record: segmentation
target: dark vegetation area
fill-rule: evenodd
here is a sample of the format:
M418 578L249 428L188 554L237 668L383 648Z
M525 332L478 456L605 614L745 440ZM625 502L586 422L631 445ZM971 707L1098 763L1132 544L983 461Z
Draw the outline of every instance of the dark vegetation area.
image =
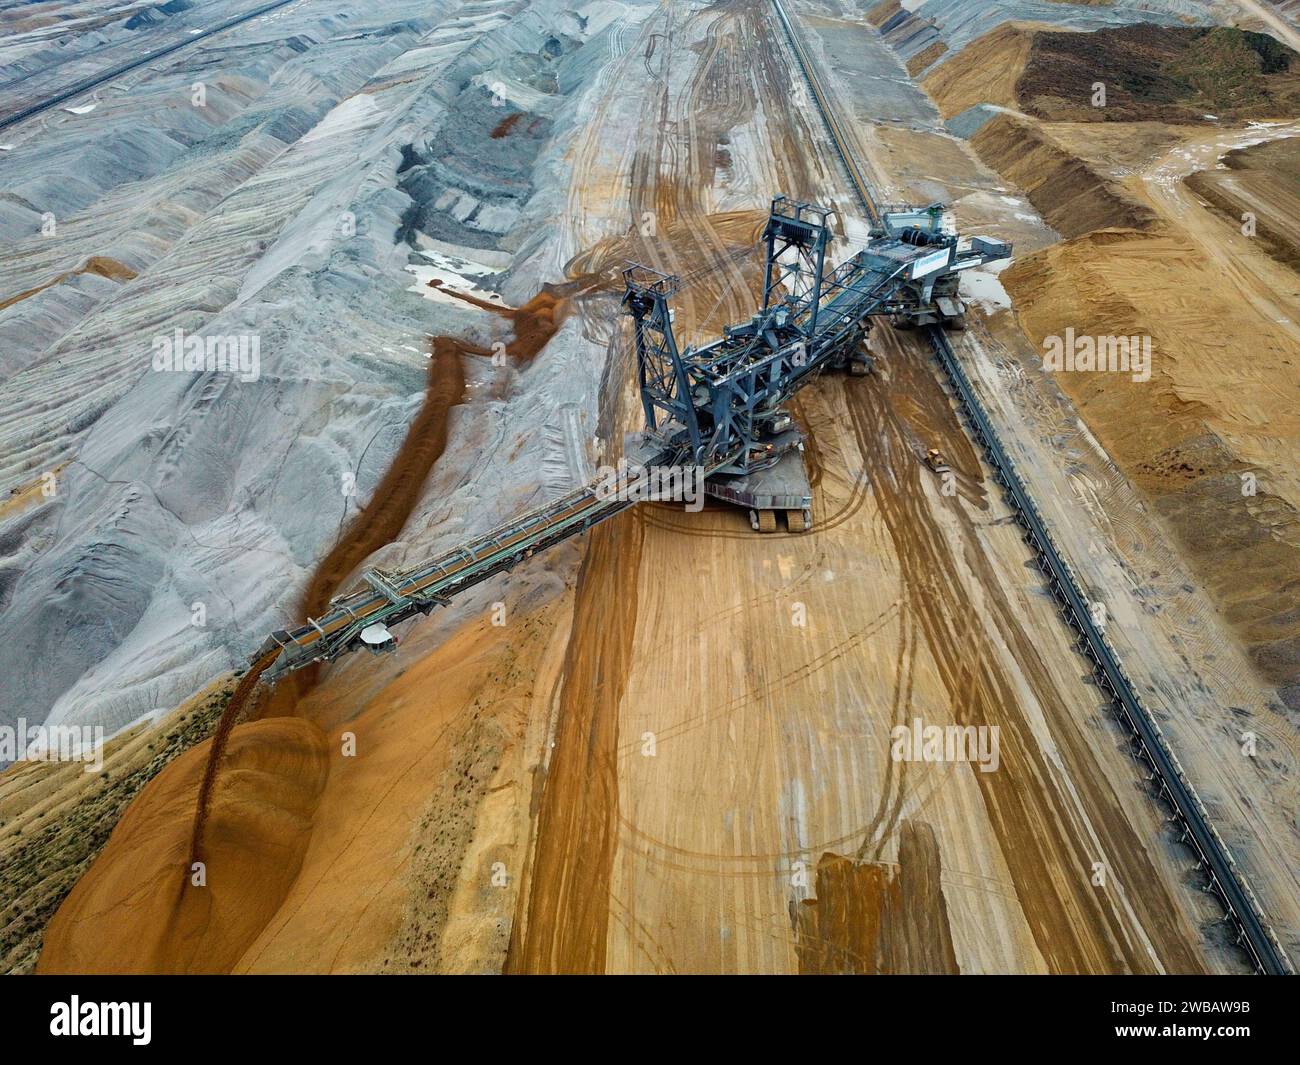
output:
M1024 111L1044 119L1070 121L1157 121L1173 123L1203 122L1207 114L1223 119L1238 120L1288 116L1300 108L1300 66L1297 54L1268 35L1224 27L1192 28L1140 24L1090 33L1048 32L1038 33L1016 91ZM1092 106L1093 88L1098 81L1106 86L1106 106Z

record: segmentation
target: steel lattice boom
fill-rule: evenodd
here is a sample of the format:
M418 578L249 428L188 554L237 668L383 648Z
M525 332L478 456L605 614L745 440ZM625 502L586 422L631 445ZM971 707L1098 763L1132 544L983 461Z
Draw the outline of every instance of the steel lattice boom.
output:
M771 514L774 507L802 517L790 527L806 528L809 500L798 450L803 439L782 407L792 394L824 368L868 366L864 343L871 317L881 315L927 321L961 314L960 306L940 307L935 292L955 291L959 270L1008 255L1011 246L989 241L962 242L942 229L942 211L935 207L887 214L866 248L826 273L832 234L829 209L777 196L764 233L766 268L762 307L749 322L724 329L724 336L702 347L678 349L670 302L681 286L678 279L633 263L625 272L625 304L633 320L639 384L648 431L626 480L631 483L645 467L697 467L712 495ZM387 652L397 644L387 627L445 604L450 598L558 542L580 533L640 501L621 481L611 486L588 485L404 573L366 572L364 589L334 599L323 616L270 636L256 657L276 652L268 678L360 648Z
M764 234L766 261L762 309L747 323L725 328L723 337L698 348L680 349L673 333L670 301L679 286L676 279L635 263L625 271L625 305L634 318L639 381L648 427L687 452L695 463L742 476L768 467L793 443L783 405L804 382L828 367L843 368L866 355L862 352L872 317L887 316L897 324L959 323L964 311L956 292L961 271L1009 256L1010 244L979 238L964 242L949 228L942 207L902 208L884 213L867 246L827 274L827 252L831 241L830 210L778 196L773 201Z

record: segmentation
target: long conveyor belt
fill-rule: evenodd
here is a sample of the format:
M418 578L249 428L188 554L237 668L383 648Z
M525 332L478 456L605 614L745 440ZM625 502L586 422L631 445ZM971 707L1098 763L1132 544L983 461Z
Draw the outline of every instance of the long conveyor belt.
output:
M1076 634L1076 646L1092 663L1098 685L1112 698L1117 714L1130 732L1137 757L1147 767L1158 792L1172 810L1184 841L1190 846L1207 878L1207 888L1221 900L1241 946L1260 973L1290 975L1292 968L1258 904L1163 735L1157 722L1143 705L1116 654L1095 621L1074 574L1058 550L1025 483L1013 465L942 329L930 326L927 336L989 465L993 468L1059 603L1066 622ZM809 55L782 0L772 0L795 57L863 209L878 219L875 203Z
M446 604L451 597L508 569L535 553L585 531L642 500L627 482L609 486L587 485L469 541L410 570L396 575L370 570L364 576L370 588L332 600L327 613L296 628L274 632L254 656L255 660L280 649L264 674L269 680L312 663L331 659L360 645L361 635L369 626L394 624ZM655 454L632 469L667 466L672 455Z

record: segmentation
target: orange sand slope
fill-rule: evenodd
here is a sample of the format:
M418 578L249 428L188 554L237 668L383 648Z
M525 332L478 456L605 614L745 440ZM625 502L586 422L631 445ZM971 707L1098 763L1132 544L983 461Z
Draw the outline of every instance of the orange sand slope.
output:
M208 744L191 749L160 773L126 812L93 870L77 885L49 925L37 972L226 972L239 957L243 943L266 923L296 874L310 835L311 818L327 777L325 735L307 720L277 719L249 724L235 731L227 755L227 765L211 811L207 835L207 887L189 888L188 858L195 799Z

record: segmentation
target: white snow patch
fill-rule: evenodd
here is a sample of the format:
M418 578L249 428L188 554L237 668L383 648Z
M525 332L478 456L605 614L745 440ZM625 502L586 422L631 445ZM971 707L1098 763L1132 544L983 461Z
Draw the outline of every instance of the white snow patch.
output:
M482 288L471 278L481 278L497 273L491 269L467 260L425 251L423 255L431 260L430 265L409 264L404 268L415 276L415 283L408 291L415 292L433 301L464 307L469 305L449 293L459 292L504 308L508 307L499 293Z

